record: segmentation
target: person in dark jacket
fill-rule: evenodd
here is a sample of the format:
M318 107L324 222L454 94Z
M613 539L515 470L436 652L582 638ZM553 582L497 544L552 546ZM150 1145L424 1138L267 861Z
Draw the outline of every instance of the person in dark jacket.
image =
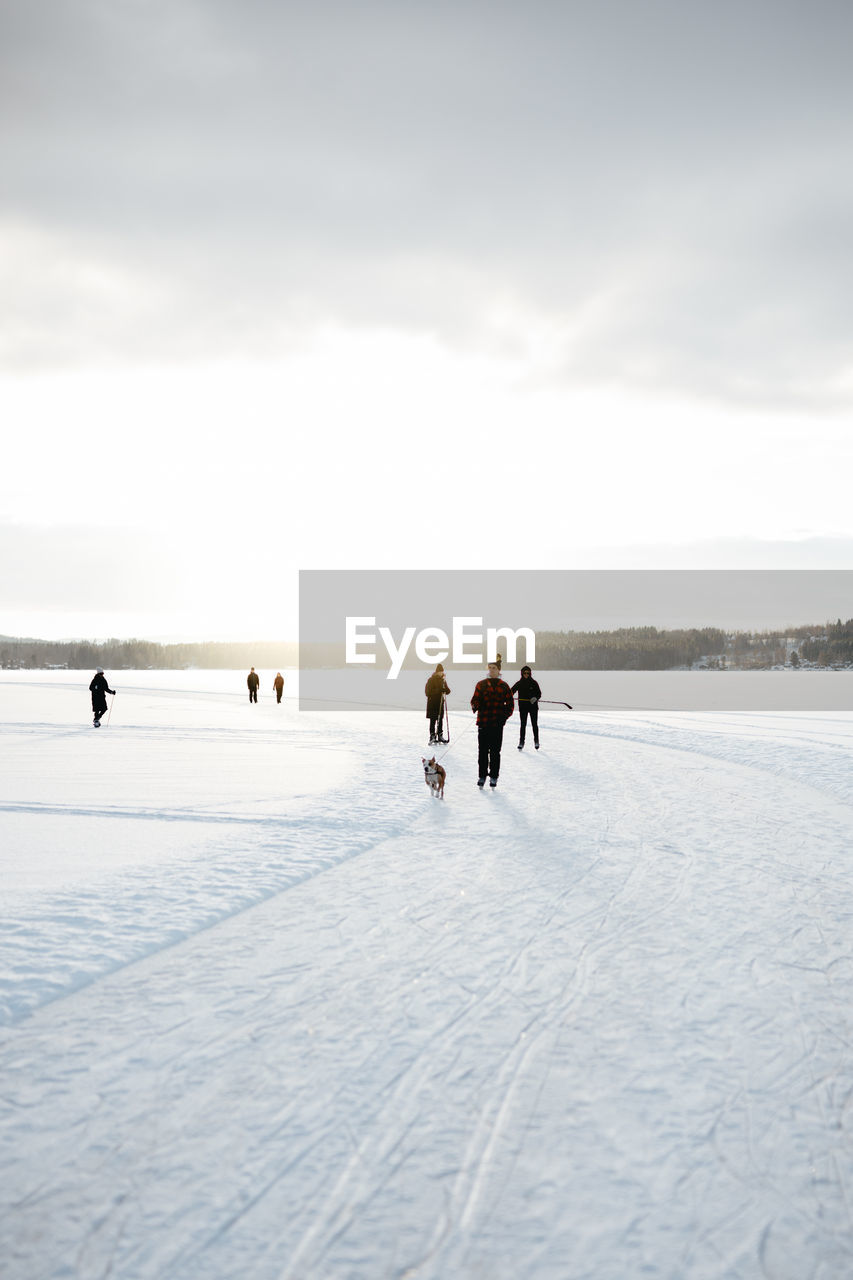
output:
M479 749L479 769L478 786L483 787L488 774L491 788L496 787L500 769L500 759L504 725L514 712L513 696L507 683L500 678L500 669L497 662L489 662L488 667L488 677L477 683L471 701L472 710L477 714Z
M247 684L249 692L249 699L250 703L257 703L257 697L260 680L253 666L247 678Z
M443 666L440 662L425 684L426 706L426 715L430 723L430 745L446 742L443 733L444 711L444 697L451 692L446 680Z
M95 727L100 727L100 720L107 711L106 693L115 696L115 691L110 689L102 667L98 667L97 671L90 684L89 689L91 693L94 718L93 722Z
M511 693L517 694L520 719L520 733L518 749L522 750L525 744L527 721L529 716L533 733L535 749L539 750L538 715L538 703L541 696L541 690L537 681L533 679L530 666L524 666L521 671L521 678L512 686Z
M277 704L281 704L284 684L284 679L280 672L278 672L273 682L273 686L276 693L276 700Z

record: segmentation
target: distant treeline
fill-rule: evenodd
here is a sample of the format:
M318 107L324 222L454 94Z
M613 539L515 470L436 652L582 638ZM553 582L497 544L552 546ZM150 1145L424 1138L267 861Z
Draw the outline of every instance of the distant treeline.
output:
M203 642L165 645L143 640L121 640L60 642L0 637L0 667L34 669L52 667L62 667L74 670L86 670L100 666L110 670L135 669L185 669L191 667L206 669L236 669L253 666L260 669L278 669L298 664L299 646L294 643L256 642Z
M799 666L805 663L820 666L839 666L853 663L853 619L843 622L839 619L835 624L809 624L775 631L727 633L718 628L660 630L654 627L623 628L612 631L586 632L538 632L536 648L537 665L546 669L601 670L663 670L707 665L722 669L759 669L782 665Z
M726 642L725 632L714 628L662 631L650 626L593 632L538 632L536 638L536 664L544 669L603 670L663 670L692 665L704 657L723 653Z
M853 619L836 623L798 626L779 631L727 633L712 627L676 630L641 627L591 632L536 632L536 666L548 670L665 670L700 666L725 669L757 669L783 665L845 666L853 664ZM4 668L33 669L53 667L86 670L102 665L105 669L238 669L252 666L263 669L335 667L344 665L344 646L335 643L303 645L271 642L208 642L164 645L142 640L73 641L61 642L0 637L0 666ZM514 664L505 663L505 668L519 668L527 659L522 641ZM403 665L410 670L421 665L410 656Z
M823 635L814 635L804 639L800 646L799 658L823 666L853 664L853 618L843 622L839 618L836 623L825 628Z
M657 671L695 667L718 669L763 669L781 665L796 667L804 663L822 666L853 664L853 619L843 624L840 619L836 624L809 624L778 631L728 633L713 627L665 630L649 626L590 632L537 631L535 666L547 670L646 670ZM344 645L331 643L302 646L300 664L304 669L345 666ZM505 670L517 670L530 659L523 639L519 642L515 663L504 662ZM404 670L423 669L411 649L403 665ZM472 670L444 659L446 669Z

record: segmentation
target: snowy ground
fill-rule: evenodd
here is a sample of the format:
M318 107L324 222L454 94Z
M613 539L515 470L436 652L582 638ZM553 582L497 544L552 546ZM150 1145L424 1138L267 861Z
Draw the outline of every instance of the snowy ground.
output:
M424 720L407 712L297 714L292 700L277 708L267 688L255 709L243 697L244 673L109 673L120 689L109 728L91 728L85 673L0 673L0 864L4 899L0 962L0 1273L9 1280L73 1277L314 1280L718 1277L833 1280L853 1275L853 770L853 716L543 711L542 751L517 753L512 722L498 791L476 790L475 738L458 697L445 803L431 801L421 779Z

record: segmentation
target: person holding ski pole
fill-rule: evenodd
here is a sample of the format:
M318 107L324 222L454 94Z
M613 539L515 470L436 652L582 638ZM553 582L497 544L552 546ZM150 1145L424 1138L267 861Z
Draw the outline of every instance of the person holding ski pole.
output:
M477 786L483 788L488 774L491 788L496 788L500 769L500 759L504 725L514 712L514 698L508 685L500 676L500 668L496 660L488 663L488 676L477 683L471 701L471 708L477 715L479 749L478 754L479 774Z
M276 700L277 704L281 704L284 684L284 679L280 672L278 672L274 680L273 685L276 695Z
M538 704L541 697L541 690L537 681L533 679L530 666L523 666L520 678L511 688L512 694L517 694L520 719L520 732L518 750L522 750L525 743L527 721L529 717L533 733L535 749L539 750L538 716Z
M100 727L101 718L107 711L106 693L115 696L115 691L110 689L102 667L98 667L96 673L91 682L89 688L91 694L94 719L93 720L94 727Z
M257 703L258 699L258 690L260 681L254 667L252 667L247 678L247 684L249 692L249 699L250 703Z
M430 745L446 742L443 733L444 709L444 697L451 692L446 680L443 666L440 662L425 684L426 706L426 715L430 723Z

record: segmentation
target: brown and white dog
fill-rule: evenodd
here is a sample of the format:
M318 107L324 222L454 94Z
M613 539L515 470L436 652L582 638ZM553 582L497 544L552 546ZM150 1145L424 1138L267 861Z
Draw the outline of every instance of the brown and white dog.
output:
M426 785L431 789L433 797L444 798L444 789L446 777L446 771L436 760L435 755L429 759L422 758Z

